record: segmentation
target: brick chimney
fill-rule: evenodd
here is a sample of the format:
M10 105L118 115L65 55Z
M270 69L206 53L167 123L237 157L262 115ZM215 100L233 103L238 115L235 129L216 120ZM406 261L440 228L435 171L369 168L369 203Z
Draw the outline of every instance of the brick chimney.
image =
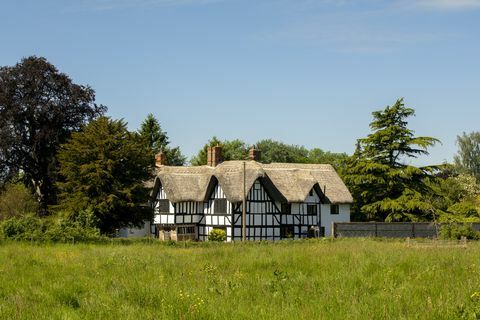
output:
M249 151L249 160L260 161L261 159L261 152L255 145L251 147Z
M161 152L155 156L155 166L158 167L166 165L166 157L165 153Z
M213 147L208 147L207 152L207 165L213 167L217 166L219 164L223 161L221 153L222 153L222 147L218 145Z

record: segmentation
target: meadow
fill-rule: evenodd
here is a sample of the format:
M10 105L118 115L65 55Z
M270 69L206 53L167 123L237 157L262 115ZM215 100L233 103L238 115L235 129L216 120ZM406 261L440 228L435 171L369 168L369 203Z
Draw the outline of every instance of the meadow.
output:
M422 247L408 246L403 240L385 241L367 239L325 239L271 243L204 243L170 244L133 242L105 244L38 244L6 242L0 244L0 319L474 319L480 316L480 242L471 242L465 247Z

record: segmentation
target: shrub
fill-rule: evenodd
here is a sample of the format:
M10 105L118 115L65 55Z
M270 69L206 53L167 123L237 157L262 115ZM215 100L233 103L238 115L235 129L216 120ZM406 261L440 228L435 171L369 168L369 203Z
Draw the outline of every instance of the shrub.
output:
M98 229L80 220L79 221L65 218L42 218L32 215L27 215L19 217L14 217L6 220L0 223L0 234L3 239L43 242L87 242L101 240L102 238ZM77 216L84 217L89 217L89 212L82 212Z
M213 228L209 233L208 238L209 241L224 242L226 239L226 231L222 229L217 229Z
M4 190L0 196L0 220L8 219L8 218L20 216L30 213L36 212L38 208L38 205L33 196L27 188L23 184L17 183L15 184L7 184Z
M441 226L440 233L440 238L445 239L455 239L459 240L463 237L468 238L466 239L476 240L480 239L480 232L474 231L470 224L464 223L451 223L449 224L445 224Z

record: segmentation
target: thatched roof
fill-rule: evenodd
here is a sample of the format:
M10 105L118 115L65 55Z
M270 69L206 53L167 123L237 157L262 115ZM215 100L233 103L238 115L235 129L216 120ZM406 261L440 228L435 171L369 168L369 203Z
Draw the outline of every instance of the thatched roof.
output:
M217 179L227 198L231 202L241 202L243 198L243 168L244 162L246 167L246 191L248 192L257 179L261 179L274 196L278 194L281 200L291 202L303 202L312 188L324 192L325 199L332 203L349 203L353 202L352 196L345 185L331 165L299 164L276 163L268 164L262 164L255 161L226 161L215 167L204 166L194 167L178 167L160 166L154 186L162 185L167 195L172 202L194 201L203 201L208 197L214 180Z
M243 166L245 162L246 190L246 194L250 190L252 186L258 178L264 177L265 173L261 166L261 164L254 161L226 161L215 167L214 175L218 179L219 183L227 198L231 202L241 202L243 199Z
M206 166L186 167L162 166L158 168L157 176L155 183L154 192L159 183L162 185L170 201L175 202L195 201L199 202L204 201L207 197L207 192L213 174L214 168Z
M317 186L326 198L333 204L340 203L352 203L353 199L347 187L331 165L325 164L304 164L282 163L263 164L262 166L267 175L278 189L289 202L303 202L312 188Z

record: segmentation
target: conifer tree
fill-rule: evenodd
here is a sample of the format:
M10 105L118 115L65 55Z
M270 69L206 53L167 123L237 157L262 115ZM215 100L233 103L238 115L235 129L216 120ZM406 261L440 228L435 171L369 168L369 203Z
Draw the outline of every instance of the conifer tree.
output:
M166 156L166 165L180 166L184 165L186 161L186 157L181 153L180 147L175 147L173 148L169 147L170 142L168 137L167 132L163 131L159 122L154 116L151 112L141 124L139 131L140 136L150 152L151 159L154 161L154 156L160 152L164 152Z
M432 215L434 208L425 196L432 192L426 182L433 177L432 173L440 167L436 166L421 167L405 164L412 158L428 154L428 148L440 141L431 137L416 137L413 131L407 127L407 118L414 115L414 109L404 107L403 99L399 99L393 106L387 106L384 110L373 112L373 120L370 126L373 131L367 138L358 140L357 149L353 156L349 159L344 174L344 179L353 195L355 200L352 213L355 220L400 221L411 221L428 220Z

